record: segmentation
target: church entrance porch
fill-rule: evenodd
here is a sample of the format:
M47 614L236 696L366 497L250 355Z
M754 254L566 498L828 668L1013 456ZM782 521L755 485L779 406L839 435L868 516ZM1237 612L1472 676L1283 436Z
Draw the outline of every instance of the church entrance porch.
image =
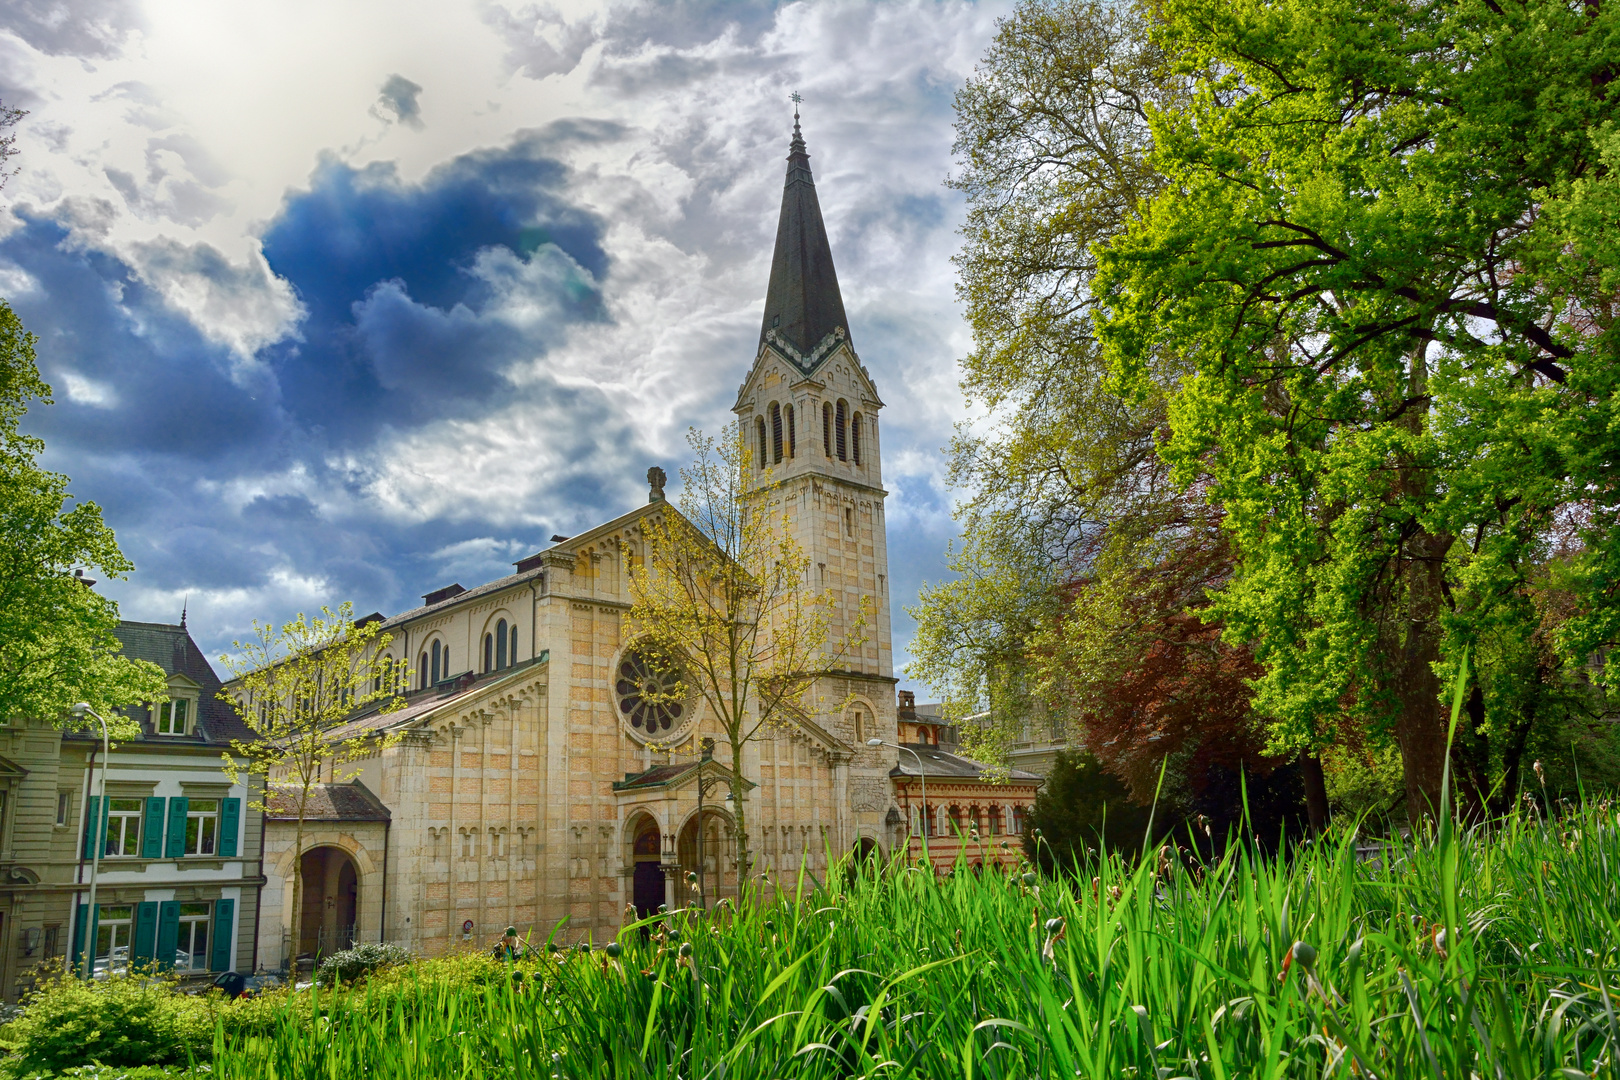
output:
M306 851L301 858L303 897L297 953L300 960L314 960L352 946L356 940L356 928L359 916L358 893L359 874L354 861L348 853L337 847L319 846Z
M680 886L684 891L681 900L682 905L696 904L701 900L710 908L723 896L736 896L735 854L730 817L721 812L705 808L702 816L701 861L699 857L700 842L699 819L694 813L680 831L676 847L680 868ZM687 873L699 875L696 889L688 882Z

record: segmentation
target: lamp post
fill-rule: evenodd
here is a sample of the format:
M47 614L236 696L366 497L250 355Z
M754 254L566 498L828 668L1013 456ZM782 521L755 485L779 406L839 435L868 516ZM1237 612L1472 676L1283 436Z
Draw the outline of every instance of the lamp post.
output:
M921 837L925 861L929 861L930 871L933 869L928 850L928 806L926 800L926 779L923 764L919 754L914 750L896 743L888 743L880 738L867 739L867 745L874 748L887 745L899 750L912 754L917 763L921 791L923 826L921 830Z
M97 910L96 896L99 860L104 841L103 829L100 821L90 821L88 832L89 842L93 845L85 925L84 958L84 978L92 978L95 952L94 936ZM107 722L86 703L81 702L71 707L70 715L80 719L90 715L100 722L103 740L99 777L99 795L95 814L105 820L106 808L106 775L110 746ZM112 959L109 954L109 973Z

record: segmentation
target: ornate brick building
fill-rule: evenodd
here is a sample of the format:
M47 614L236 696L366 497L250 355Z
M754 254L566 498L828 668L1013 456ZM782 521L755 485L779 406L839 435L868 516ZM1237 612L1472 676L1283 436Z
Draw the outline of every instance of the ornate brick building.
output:
M649 503L517 562L514 574L468 590L452 584L425 596L423 606L384 620L393 657L409 660L415 676L402 712L358 717L354 725L400 732L403 739L368 762L354 786L328 785L299 853L285 811L275 807L267 822L262 963L270 964L358 939L399 941L425 954L490 939L508 924L545 931L567 916L566 939L616 930L629 904L643 911L688 902L686 872L698 872L708 901L737 890L731 815L721 786L706 784L730 762L705 760L701 741L720 732L698 704L660 705L641 697L651 673L636 650L625 567L635 561L645 516L666 512L660 476L651 473ZM876 614L862 649L811 687L806 714L792 728L747 746L742 762L755 866L786 882L803 870L820 878L831 859L857 848L890 851L905 838L907 815L896 795L898 729L891 646L879 413L884 404L852 344L804 143L795 123L759 347L733 408L773 481L764 493L784 510L811 561L812 585L836 591L846 613L868 600ZM314 905L294 936L289 927L294 858L303 860Z

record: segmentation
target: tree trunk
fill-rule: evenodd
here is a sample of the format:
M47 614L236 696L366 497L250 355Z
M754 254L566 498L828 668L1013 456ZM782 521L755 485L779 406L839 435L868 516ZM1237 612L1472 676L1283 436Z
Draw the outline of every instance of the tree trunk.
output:
M737 891L738 906L741 907L750 865L750 856L744 797L744 787L741 769L742 743L733 742L732 747L732 775L730 783L733 798L734 828L736 837L738 878Z
M1301 755L1299 761L1300 771L1303 782L1310 830L1313 835L1319 835L1329 826L1330 812L1321 758L1313 751Z
M1441 587L1444 555L1452 540L1421 531L1405 545L1405 632L1395 679L1400 710L1394 733L1402 755L1404 780L1409 818L1414 828L1437 819L1446 757L1448 733L1439 677L1432 668L1439 657Z

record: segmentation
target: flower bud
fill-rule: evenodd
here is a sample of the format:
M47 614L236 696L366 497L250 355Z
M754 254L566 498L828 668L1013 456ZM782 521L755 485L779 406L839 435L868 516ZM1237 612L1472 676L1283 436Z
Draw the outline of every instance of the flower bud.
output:
M1064 923L1064 919L1055 917L1048 920L1045 924L1045 929L1048 936L1053 936L1063 929Z
M693 952L692 946L690 942L682 942L678 951L678 955L683 958L690 958Z
M609 957L616 958L622 954L623 949L620 943L615 941L608 944L604 949Z
M1023 884L1027 886L1033 886L1037 880L1037 876L1033 871L1024 873L1022 880Z
M1291 948L1294 961L1307 971L1312 969L1317 958L1317 950L1306 942L1296 941Z

